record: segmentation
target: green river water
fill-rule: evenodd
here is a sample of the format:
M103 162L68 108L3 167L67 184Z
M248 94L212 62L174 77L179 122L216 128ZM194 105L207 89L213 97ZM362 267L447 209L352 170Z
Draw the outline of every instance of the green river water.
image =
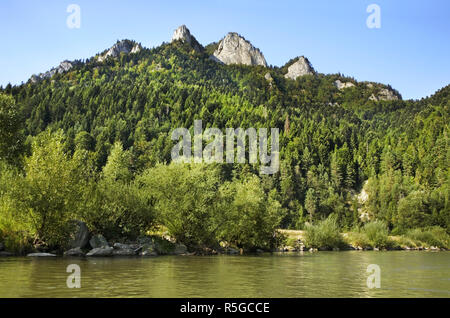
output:
M439 297L450 298L450 252L406 251L345 251L341 252L296 253L243 256L163 256L151 258L43 258L9 257L0 258L0 297L227 297L407 297ZM67 287L66 282L68 275L66 269L69 264L79 264L81 271L81 289L71 289ZM377 264L380 268L381 288L369 289L366 282L369 275L366 271L369 264Z

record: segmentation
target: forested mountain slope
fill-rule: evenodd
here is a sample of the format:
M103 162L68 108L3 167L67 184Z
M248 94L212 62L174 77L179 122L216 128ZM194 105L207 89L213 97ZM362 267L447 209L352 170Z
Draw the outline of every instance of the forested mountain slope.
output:
M103 173L112 149L126 154L126 169L130 171L129 180L134 180L159 163L169 164L171 150L174 144L170 137L173 129L180 127L192 128L195 119L202 119L203 127L234 128L263 127L280 129L280 172L272 176L258 176L263 190L279 203L282 214L280 226L287 228L301 228L306 221L320 220L334 213L343 228L350 228L362 222L359 214L363 211L372 219L382 219L393 229L400 231L407 228L436 225L449 229L449 192L450 188L449 105L450 86L446 86L432 96L418 101L402 100L398 92L383 84L363 82L338 74L315 73L291 79L284 76L296 59L281 67L227 65L211 60L209 53L214 49L195 49L182 41L173 41L152 49L142 48L133 53L125 52L99 60L98 56L73 65L69 70L13 87L9 85L0 92L13 97L23 124L23 156L32 156L32 136L62 129L63 151L70 156L82 149L87 154L95 173ZM258 165L243 164L219 165L221 183L258 174ZM359 203L356 197L366 180L367 201Z

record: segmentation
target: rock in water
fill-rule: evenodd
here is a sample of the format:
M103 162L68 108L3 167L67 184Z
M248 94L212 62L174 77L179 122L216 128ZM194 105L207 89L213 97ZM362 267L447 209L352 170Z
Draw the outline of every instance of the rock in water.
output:
M192 36L189 30L185 25L182 25L176 29L173 34L171 42L178 41L180 41L189 45L194 49L199 52L202 51L202 47L200 44L193 35Z
M230 31L219 43L217 48L213 54L213 59L221 62L228 65L231 64L257 65L261 65L267 67L266 61L261 51L253 46L252 44L243 37L236 33Z
M79 248L83 248L88 244L90 235L89 232L87 225L83 222L78 220L74 220L73 222L72 220L73 226L72 230L69 235L71 239L69 243L69 244L72 249Z
M71 249L65 252L64 251L64 256L68 256L79 257L85 256L85 254L81 249L80 247L76 247L76 248Z
M9 252L5 251L0 251L0 257L6 257L13 256L13 254Z
M100 248L95 248L90 251L86 254L86 256L91 257L96 257L111 256L113 253L113 248L111 247L98 247Z
M47 253L31 253L26 255L28 256L26 257L53 257L57 256L55 254Z
M291 64L288 68L288 72L285 74L285 78L288 78L294 80L299 77L302 76L307 75L311 75L315 74L315 72L308 59L303 56L297 58L295 62Z
M99 234L92 237L89 242L92 248L94 248L109 247L109 245L106 239L100 234Z

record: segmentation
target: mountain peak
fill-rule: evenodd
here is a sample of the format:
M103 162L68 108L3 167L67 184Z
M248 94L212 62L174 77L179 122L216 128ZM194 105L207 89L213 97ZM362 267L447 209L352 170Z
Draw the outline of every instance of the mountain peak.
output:
M250 42L236 32L230 32L220 41L217 48L213 54L213 59L221 62L225 64L261 65L267 67L266 61L261 51L253 46Z
M202 48L202 47L196 39L190 32L188 28L184 24L180 26L174 31L171 41L172 42L177 41L181 41L182 43L186 43L196 50L200 52Z
M307 75L311 75L315 74L315 71L311 64L307 58L303 56L302 56L295 58L293 63L289 65L288 70L288 71L285 75L284 74L285 78L289 78L294 80L299 77L302 76Z
M131 53L135 53L139 52L142 48L142 46L134 41L125 39L126 40L122 40L118 41L109 49L103 54L98 57L98 61L102 62L103 61L110 57L116 58L117 57L122 53L128 54Z

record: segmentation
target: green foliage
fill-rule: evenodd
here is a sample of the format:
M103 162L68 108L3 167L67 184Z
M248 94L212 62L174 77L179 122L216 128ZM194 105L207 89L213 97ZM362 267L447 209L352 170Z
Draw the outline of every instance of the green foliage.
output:
M11 163L17 162L19 160L19 156L23 151L23 135L21 130L22 126L22 122L19 108L16 105L14 98L11 97L0 92L0 160L5 160Z
M388 228L385 222L379 220L375 220L365 224L362 229L362 233L366 236L368 241L372 247L382 248L386 248L390 246L391 242L388 236Z
M284 77L288 65L268 68L239 65L224 65L210 60L208 55L217 47L214 43L205 48L206 52L199 53L180 43L172 43L99 62L95 59L76 63L70 71L33 83L0 89L0 159L11 164L1 169L14 171L14 176L2 173L13 184L1 194L3 219L15 218L2 228L54 244L63 241L66 220L76 217L86 220L92 230L113 235L137 236L157 221L168 227L173 235L191 245L209 245L225 239L247 248L272 246L275 239L269 239L275 227L302 228L307 220L313 224L334 214L339 226L348 229L359 224L358 209L367 211L371 219L384 221L391 231L403 232L411 228L435 226L448 230L450 226L449 199L449 85L430 97L417 101L371 101L368 97L389 86L374 83L370 86L339 74L304 76L293 81ZM205 127L280 128L280 172L272 176L261 177L254 166L237 164L226 167L175 167L170 164L172 147L171 132L176 127L192 128L195 119L202 119ZM352 197L368 179L368 199L361 208ZM338 90L333 83L338 79L356 84L351 88ZM23 138L33 144L31 151L26 155ZM273 80L269 82L263 77L269 70Z
M429 227L431 228L419 229L414 229L410 230L406 233L406 237L419 242L428 246L432 246L442 248L446 248L446 249L450 248L450 235L443 229L439 227Z
M316 224L306 224L305 231L305 245L309 247L327 249L337 248L342 247L343 243L343 239L335 216L330 215L327 219L320 221Z
M247 179L239 180L234 180L230 183L224 185L221 190L224 212L220 225L220 237L221 239L245 250L253 250L257 248L271 250L279 244L277 240L277 229L283 216L283 210L280 204L277 200L275 190L266 195L262 187L260 179L256 176L252 176Z
M190 247L201 247L214 245L218 219L221 213L220 201L218 189L220 184L220 177L218 169L210 169L205 165L189 165L173 163L167 166L161 164L149 169L138 179L144 186L154 204L158 220L167 227L168 231L176 240L185 244Z

